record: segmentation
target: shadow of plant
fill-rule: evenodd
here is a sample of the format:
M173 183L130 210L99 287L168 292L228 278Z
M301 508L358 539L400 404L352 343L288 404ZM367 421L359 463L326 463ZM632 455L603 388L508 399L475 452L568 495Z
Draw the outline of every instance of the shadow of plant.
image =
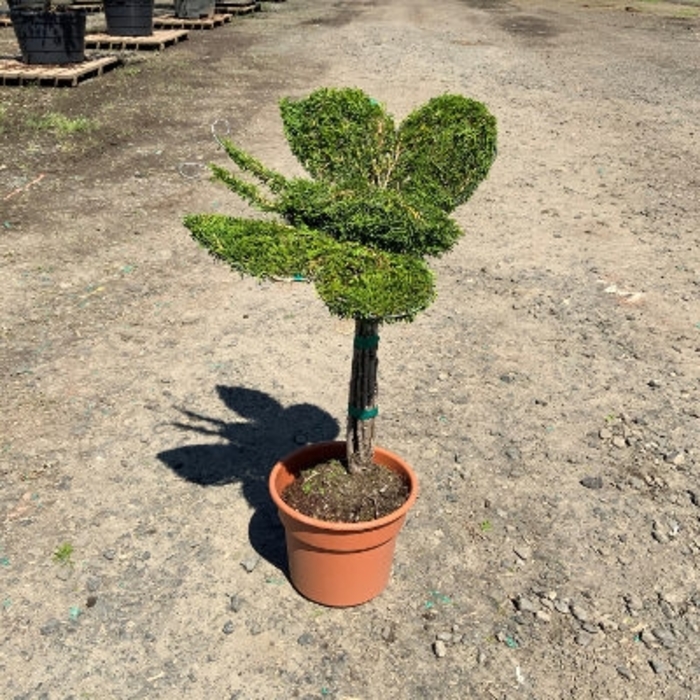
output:
M255 511L249 527L250 542L257 553L279 568L286 571L286 558L282 528L267 490L267 478L276 461L303 444L335 439L339 432L339 425L332 416L318 407L308 404L299 404L285 408L271 396L256 390L218 385L215 389L225 406L239 416L239 420L226 421L206 416L183 408L179 409L187 422L174 422L174 426L184 431L223 438L225 443L186 445L159 453L157 457L183 479L204 486L222 486L235 483L241 484L243 494Z

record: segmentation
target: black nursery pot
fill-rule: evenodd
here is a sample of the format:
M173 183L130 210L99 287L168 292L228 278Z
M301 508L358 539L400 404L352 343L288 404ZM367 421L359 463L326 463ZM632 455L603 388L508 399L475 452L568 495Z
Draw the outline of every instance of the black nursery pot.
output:
M154 0L105 0L103 2L108 34L119 36L148 36L153 34L153 22Z
M20 48L23 62L30 64L60 64L79 63L85 60L85 40L86 12L76 10L56 12L19 9L11 9L12 24Z
M175 0L174 4L175 14L178 18L198 19L204 17L210 17L214 15L215 11L215 0Z

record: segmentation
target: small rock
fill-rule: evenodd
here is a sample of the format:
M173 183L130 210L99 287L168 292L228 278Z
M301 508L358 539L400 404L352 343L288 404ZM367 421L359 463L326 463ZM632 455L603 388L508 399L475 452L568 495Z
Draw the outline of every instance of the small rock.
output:
M531 558L532 554L531 548L526 545L516 545L513 549L514 552L521 560L526 561Z
M241 609L243 605L243 599L238 594L234 594L236 595L230 596L229 604L229 609L233 612L238 613Z
M521 612L535 613L539 610L539 606L527 597L521 596L516 599L516 605L517 609Z
M554 607L556 611L560 613L565 614L570 612L569 603L563 600L554 601Z
M586 488L594 490L602 489L603 485L603 481L602 477L598 476L588 476L580 479L580 484Z
M627 680L632 681L634 677L631 671L625 666L620 665L616 667L618 674Z
M116 550L114 549L108 549L103 552L103 557L109 561L111 561L115 558L116 554Z
M90 595L89 597L88 595L86 602L86 606L87 608L91 608L95 606L98 600L98 597L94 595Z
M234 624L233 622L229 620L224 624L222 628L222 632L226 635L228 635L232 634L235 628L234 629Z
M536 619L542 622L549 623L551 620L551 615L549 612L542 610L538 610L535 614Z
M433 652L437 658L442 658L446 656L447 652L447 648L445 642L439 639L433 643Z
M437 634L437 640L442 642L449 643L453 641L453 634L448 632L442 632Z
M259 556L255 554L251 554L241 561L241 565L248 573L252 573L257 566L260 560Z
M91 577L86 580L86 588L89 592L93 593L97 591L101 584L101 580L96 577Z
M300 646L309 646L313 644L314 640L313 635L307 632L298 637L297 642Z
M643 600L639 596L635 594L627 594L624 599L628 610L631 614L633 614L642 610L643 610L644 606Z
M656 638L653 634L650 629L643 629L639 635L639 639L649 648L653 648L658 645L656 643Z
M656 379L652 379L647 382L648 386L653 389L657 389L662 387L662 383L658 380Z
M61 623L55 618L50 618L40 629L40 633L45 636L48 636L57 632L60 628Z
M601 428L599 432L599 435L600 439L605 440L611 440L614 434L611 429L607 428Z
M515 461L521 461L521 454L520 450L516 447L510 447L505 450L505 454L510 460Z
M590 616L586 610L576 603L572 603L570 607L570 612L579 622L584 623L588 622L590 620Z
M612 439L612 444L617 448L621 449L627 446L626 440L621 436L614 436Z
M575 642L580 646L585 647L589 646L593 639L593 635L585 631L581 631L576 635Z
M657 659L651 659L649 662L650 667L651 667L655 674L660 675L666 672L668 669L667 665L663 662Z
M72 567L67 565L65 566L61 566L57 572L56 575L57 578L63 581L67 581L71 576L73 572Z
M675 466L678 467L684 466L686 461L685 455L683 451L679 451L668 454L665 458L667 462L669 462Z
M381 629L381 636L384 641L388 643L393 643L396 639L396 624L392 622Z
M656 627L650 631L656 639L666 648L670 648L674 646L676 641L675 635L671 631L661 628Z

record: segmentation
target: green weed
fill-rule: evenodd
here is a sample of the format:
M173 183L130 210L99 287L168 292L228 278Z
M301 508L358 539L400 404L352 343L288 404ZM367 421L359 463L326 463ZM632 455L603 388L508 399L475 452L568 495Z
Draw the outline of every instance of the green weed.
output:
M56 549L53 554L53 560L57 563L63 565L72 565L72 561L71 558L74 551L73 545L67 542L65 542Z
M85 117L81 117L71 118L56 112L50 112L40 117L28 119L28 125L32 128L38 131L47 131L61 136L65 136L92 131L98 126L95 121Z

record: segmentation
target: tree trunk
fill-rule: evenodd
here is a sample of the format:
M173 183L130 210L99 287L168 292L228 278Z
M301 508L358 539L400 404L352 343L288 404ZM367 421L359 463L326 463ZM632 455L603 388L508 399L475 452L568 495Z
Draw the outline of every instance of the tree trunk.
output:
M377 372L378 366L377 351L379 340L378 333L380 322L356 318L351 377L349 391L347 431L347 449L348 469L350 473L356 473L368 467L373 463L375 420L377 413Z

